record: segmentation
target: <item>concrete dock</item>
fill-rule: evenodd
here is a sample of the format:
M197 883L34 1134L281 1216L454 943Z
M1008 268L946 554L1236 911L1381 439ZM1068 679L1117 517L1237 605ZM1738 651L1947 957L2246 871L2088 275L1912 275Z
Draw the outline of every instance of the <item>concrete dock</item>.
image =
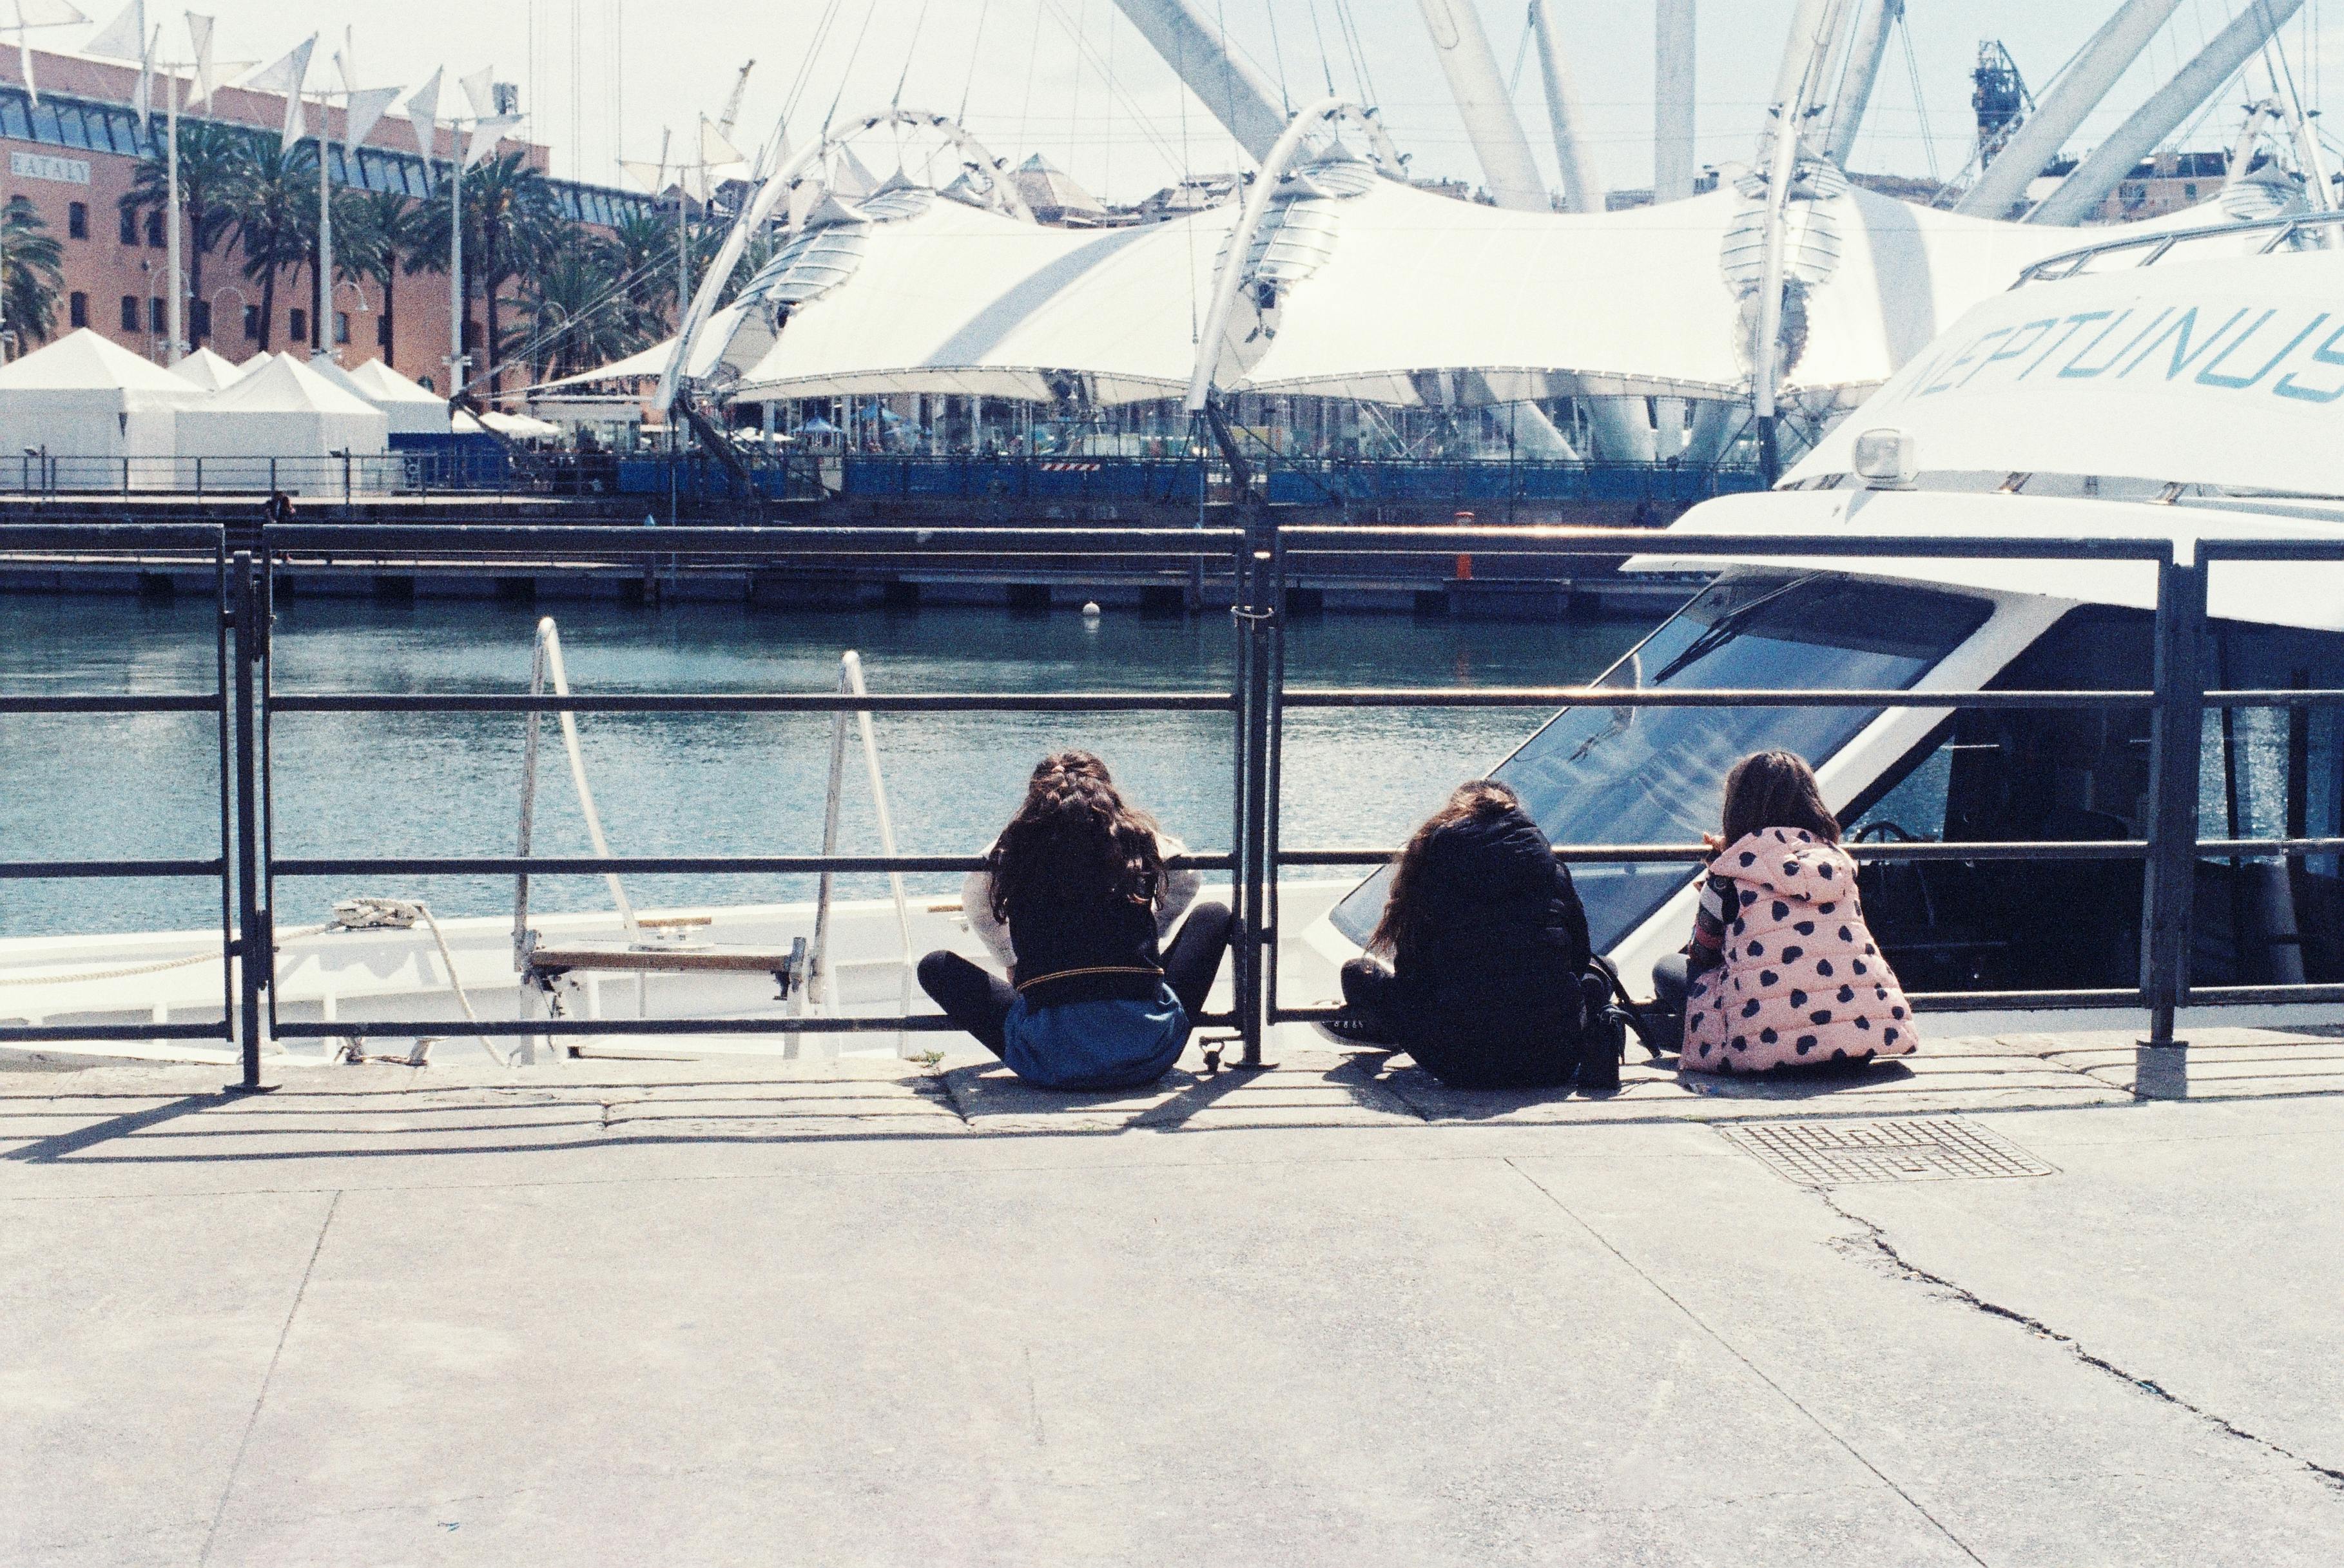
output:
M2336 1564L2344 1545L2344 1033L2225 1029L2144 1062L2127 1037L2051 1035L1937 1041L1919 1059L1842 1078L1716 1086L1633 1067L1617 1097L1450 1093L1397 1058L1295 1045L1258 1075L1183 1067L1147 1095L1066 1097L1026 1090L986 1061L581 1061L508 1072L448 1046L441 1065L288 1071L267 1096L224 1098L216 1067L0 1073L0 1560L11 1563L1387 1563Z

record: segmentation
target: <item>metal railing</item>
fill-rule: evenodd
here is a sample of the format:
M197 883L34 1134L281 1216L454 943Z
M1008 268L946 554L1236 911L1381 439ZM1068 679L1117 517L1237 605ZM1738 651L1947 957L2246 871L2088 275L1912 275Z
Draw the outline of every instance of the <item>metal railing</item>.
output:
M2108 239L2047 257L2023 268L2013 288L2061 279L2084 274L2149 267L2169 259L2232 258L2247 254L2268 254L2288 249L2329 249L2344 236L2344 210L2291 215Z
M156 1020L131 1025L37 1021L0 1025L0 1045L82 1041L222 1040L234 1018L237 964L254 926L238 918L230 878L239 863L231 814L246 796L234 786L232 765L250 754L251 692L248 667L232 660L230 638L240 647L254 629L248 617L237 616L221 529L191 525L11 526L0 530L9 548L86 558L117 554L146 558L163 551L210 565L215 582L214 680L210 690L178 693L28 693L0 690L0 715L102 716L106 715L204 714L213 717L218 774L218 853L212 856L49 858L0 862L0 886L51 879L120 881L151 879L212 881L221 888L222 1011L217 1020Z
M225 553L217 529L0 527L0 549L86 553L101 549L208 552L221 582L219 675L213 692L171 696L0 696L0 713L198 712L217 715L222 777L220 858L186 861L27 862L0 866L0 876L217 876L223 885L222 946L233 974L218 1023L0 1029L0 1039L219 1038L239 1046L247 1087L258 1087L265 1038L491 1034L521 1037L950 1031L938 1016L288 1022L277 1016L270 956L279 878L385 875L732 875L969 871L984 863L966 855L280 856L276 852L268 744L275 716L326 713L1186 713L1228 715L1231 734L1232 835L1228 854L1187 855L1179 864L1231 876L1233 1008L1198 1023L1235 1028L1252 1063L1270 1025L1330 1017L1330 1009L1283 1006L1277 991L1280 871L1379 865L1398 852L1390 845L1283 845L1283 735L1288 711L1375 708L1756 707L1894 711L2147 710L2150 715L2148 829L2141 839L1853 844L1861 862L2119 860L2142 864L2145 882L2138 985L2060 990L1915 993L1916 1007L2143 1007L2152 1044L2172 1044L2176 1011L2186 1004L2344 1001L2339 983L2192 986L2189 977L2197 866L2203 856L2344 855L2344 838L2200 839L2198 817L2204 715L2210 707L2344 705L2344 690L2207 690L2208 573L2222 564L2344 561L2344 541L2208 541L2187 561L2166 540L1744 535L1672 539L1671 557L1719 561L2012 561L2127 563L2156 574L2151 685L2124 690L1539 687L1312 688L1286 682L1286 583L1318 556L1554 554L1606 558L1652 551L1649 531L1534 528L1419 529L1278 525L1261 506L1246 507L1240 529L825 528L662 528L657 557L753 558L777 564L877 559L1045 558L1182 573L1202 560L1223 563L1232 581L1233 676L1227 691L1056 693L624 693L569 694L277 691L268 649L273 568L281 563L367 570L370 561L447 557L491 572L501 558L644 562L641 532L626 528L270 525L258 552ZM1569 864L1701 865L1708 852L1694 844L1569 844L1555 852Z

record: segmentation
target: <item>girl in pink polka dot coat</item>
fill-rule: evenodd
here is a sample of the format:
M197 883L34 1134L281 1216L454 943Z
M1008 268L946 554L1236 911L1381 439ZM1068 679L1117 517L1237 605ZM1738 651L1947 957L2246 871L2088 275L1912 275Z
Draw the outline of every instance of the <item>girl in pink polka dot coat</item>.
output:
M1906 998L1862 918L1854 863L1839 845L1840 825L1824 804L1811 768L1794 754L1777 751L1753 754L1737 764L1726 781L1723 835L1708 841L1714 850L1689 947L1682 1069L1736 1073L1910 1054L1918 1043Z

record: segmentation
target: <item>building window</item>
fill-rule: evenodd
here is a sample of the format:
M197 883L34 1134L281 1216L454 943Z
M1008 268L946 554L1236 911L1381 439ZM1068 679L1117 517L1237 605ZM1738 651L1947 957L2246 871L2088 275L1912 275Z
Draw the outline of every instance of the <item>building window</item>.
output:
M141 330L141 308L138 297L126 295L121 298L119 319L121 329L133 334Z
M149 330L156 333L167 332L167 305L163 297L151 297L148 303Z
M68 304L69 325L74 329L86 329L88 325L88 297L86 292L76 291L69 294Z
M68 205L67 223L68 236L74 239L86 239L88 236L88 209L86 202L75 201Z
M257 342L260 339L261 317L258 306L247 304L243 310L243 335L246 340Z
M140 240L137 212L125 208L118 213L119 221L118 231L120 243L126 246L136 246Z
M348 312L337 311L335 315L335 334L334 340L337 345L348 345L351 340L349 316Z
M2195 182L2185 183L2184 189L2185 197L2195 201L2198 195L2198 187Z
M308 337L308 319L307 311L301 309L293 309L288 312L288 340L296 344L307 341Z
M190 301L190 335L194 341L200 343L210 337L212 331L211 310L208 301Z
M386 359L391 347L391 319L387 314L378 318L376 335L376 340L378 347L384 350Z
M146 243L149 248L161 248L167 247L162 209L155 208L146 213L145 222Z

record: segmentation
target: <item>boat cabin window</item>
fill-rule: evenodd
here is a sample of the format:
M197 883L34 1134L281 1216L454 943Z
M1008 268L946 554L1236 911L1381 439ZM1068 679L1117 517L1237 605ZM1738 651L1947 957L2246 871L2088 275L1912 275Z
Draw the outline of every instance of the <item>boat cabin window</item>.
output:
M1867 866L1862 885L1869 920L1908 988L1917 990L2099 988L2137 985L2145 867L2138 859L1939 862ZM2147 832L2149 714L2138 710L1958 713L1849 815L1853 837L1939 841L2142 839ZM2201 985L2344 979L2344 885L2337 855L2303 857L2200 857L2197 875L2192 979ZM2330 710L2261 708L2206 714L2200 776L2201 837L2336 836L2344 819L2344 717ZM2150 683L2151 623L2146 612L2086 606L2068 613L1993 683L2000 689L2143 689ZM2344 684L2344 636L2234 622L2214 623L2207 680L2233 689Z
M1602 685L1685 689L1900 689L1909 687L1971 635L1991 613L1987 602L1955 592L1864 582L1832 575L1753 574L1723 580L1663 624L1604 675ZM1731 707L1570 708L1558 715L1492 773L1515 789L1551 839L1558 845L1689 844L1717 825L1724 775L1737 759L1753 750L1781 746L1822 763L1877 716L1874 708ZM1598 950L1616 944L1687 882L1682 865L1574 865L1573 875ZM1389 872L1380 872L1348 895L1332 915L1335 926L1356 942L1365 941L1381 910Z

